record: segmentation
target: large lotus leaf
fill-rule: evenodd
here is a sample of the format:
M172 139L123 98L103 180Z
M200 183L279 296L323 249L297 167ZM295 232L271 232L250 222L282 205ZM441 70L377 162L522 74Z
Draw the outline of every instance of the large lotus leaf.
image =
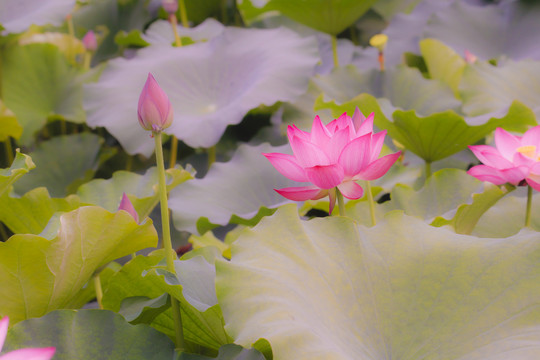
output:
M45 24L59 25L63 23L66 17L72 10L75 5L76 0L2 0L0 3L0 23L8 33L19 33L24 31L31 25L47 25Z
M494 66L486 62L478 62L465 68L460 86L460 91L463 102L463 110L466 115L473 116L483 114L498 110L507 106L514 100L518 100L535 110L539 109L538 100L540 96L540 61L525 60L516 62L510 60L503 63L498 66Z
M300 186L305 185L290 180L279 173L262 154L271 152L290 153L290 146L271 147L267 144L256 146L241 145L229 163L214 163L205 178L192 180L177 188L172 190L170 194L169 207L173 213L174 224L177 229L203 233L211 228L211 224L226 225L232 220L236 223L242 223L241 219L248 220L261 215L261 209L274 208L291 201L282 197L272 189L293 186Z
M540 60L540 48L537 35L540 30L538 19L540 15L540 7L537 2L529 1L511 1L485 6L476 6L463 0L454 2L444 10L431 17L423 32L424 36L436 38L449 45L460 54L464 54L465 50L470 51L481 59L486 60L504 55L517 60L529 58Z
M5 293L0 299L0 307L3 315L9 315L12 323L31 317L39 317L52 310L63 308L76 308L85 304L79 302L78 294L91 278L95 271L110 262L118 258L157 244L157 234L150 220L139 226L127 212L111 213L99 207L82 207L60 216L56 236L49 239L35 235L25 234L14 235L4 243L0 243L0 268L2 273L7 275L0 278L0 286Z
M5 105L15 113L18 121L23 128L23 132L20 141L24 144L30 143L35 132L41 129L49 118L61 118L74 122L85 122L85 116L82 106L82 95L81 86L83 79L80 75L80 71L70 66L58 48L54 45L41 43L35 43L22 46L14 46L5 51L2 57L2 92Z
M249 110L262 104L271 105L278 101L289 101L304 93L309 79L318 60L316 45L312 38L304 39L285 28L267 30L227 28L222 34L205 43L199 43L179 48L168 45L154 45L140 50L132 60L118 59L110 62L98 83L86 85L85 104L88 111L88 123L92 126L105 126L119 141L129 154L139 153L149 156L154 148L148 133L137 124L137 102L148 73L152 72L156 79L167 94L174 108L175 118L171 127L165 130L193 147L211 147L217 143L228 125L239 123ZM282 61L285 53L288 61Z
M186 28L180 25L177 26L178 35L182 38L188 38L194 42L207 41L221 34L225 29L224 25L212 18L208 18L201 24L193 28ZM144 40L151 44L164 44L171 45L175 43L175 36L170 23L165 20L158 20L150 25L150 26L142 36Z
M439 80L432 80L424 78L418 70L404 66L389 69L383 72L378 70L358 71L353 65L334 69L331 74L314 78L314 82L324 93L326 99L333 99L341 103L348 101L361 93L368 93L377 98L384 98L389 100L393 109L397 108L406 110L415 109L419 114L427 115L449 109L458 110L460 106L459 102L454 96L450 88Z
M216 358L197 355L185 353L181 354L178 360L209 360L213 359L218 360L265 360L265 356L255 349L245 349L238 345L232 344L228 344L223 346L219 349L219 353Z
M99 136L89 133L83 133L56 137L44 142L40 143L31 154L37 168L26 177L17 182L14 187L15 191L19 194L23 194L32 189L39 186L45 186L53 197L62 197L75 191L79 184L90 180L100 164L104 159L99 153L103 141Z
M138 256L126 264L117 274L113 276L104 292L103 301L104 308L119 312L123 300L128 298L142 296L149 298L156 298L164 293L165 286L163 276L157 274L153 271L148 273L164 259L163 251L156 251L147 256ZM185 339L189 341L198 344L218 350L220 346L231 342L223 328L223 318L219 306L213 306L204 312L200 312L183 299L182 292L171 285L168 289L174 289L173 293L182 301L181 307ZM150 325L173 338L175 333L172 313L170 309L155 317Z
M149 216L152 211L159 202L158 181L158 175L155 167L147 170L144 175L137 174L127 171L116 171L110 179L95 179L79 187L77 194L83 202L90 204L98 205L112 212L117 210L124 192L135 197L130 199L141 220ZM185 170L177 168L166 169L166 181L168 191L187 180L192 179L191 173Z
M22 134L23 129L22 128L13 112L6 107L0 99L0 141L7 141L11 137L18 139Z
M270 342L275 359L431 359L506 359L527 360L540 357L540 266L540 238L536 232L526 231L507 239L484 239L456 234L443 228L434 228L417 219L392 211L375 227L365 228L349 218L335 217L301 221L293 205L281 207L273 217L264 219L256 228L246 231L233 245L231 262L222 261L216 262L217 272L216 287L229 332L237 344L248 347L262 337Z
M454 92L454 94L459 98L459 93L458 89L466 63L464 59L452 49L436 39L425 39L419 42L420 50L424 59L431 78L440 80L447 84Z
M506 114L503 109L489 115L466 119L450 110L436 113L425 117L418 116L414 110L403 111L397 110L393 112L393 121L388 120L374 97L368 94L362 94L341 105L337 105L331 102L327 103L320 101L316 104L316 108L331 108L334 116L345 112L352 114L357 106L366 115L375 112L374 122L381 129L386 129L390 137L396 140L412 152L419 156L427 162L431 162L443 159L465 149L483 138L499 127L508 129L524 131L528 125L536 125L535 115L531 110L519 102L514 100ZM491 115L500 115L500 118L491 117Z
M118 54L118 47L114 40L117 33L120 31L142 30L147 23L151 18L146 8L148 1L144 0L93 0L79 7L73 16L73 21L77 29L81 26L85 31L92 29L97 30L103 37L99 43L99 47L93 57L94 63L113 57Z
M22 176L27 173L36 167L30 156L21 153L17 151L15 158L13 162L9 168L0 169L0 197L10 191L12 185Z
M310 0L312 1L304 0L293 1L283 0L271 0L263 6L266 11L278 11L294 20L317 30L333 35L337 35L351 25L367 11L376 0L366 0L362 1L348 0Z
M32 347L48 347L52 346L56 348L54 359L69 359L92 360L106 357L110 359L170 360L174 358L174 343L163 334L145 325L132 325L128 323L119 315L111 311L95 310L56 310L40 318L26 320L11 328L7 336L4 350L9 351L21 348Z
M505 237L513 235L519 232L523 227L525 222L526 202L526 192L524 188L521 188L511 194L520 196L505 196L489 209L485 213L478 222L472 233L474 235L484 237ZM531 213L531 228L540 232L540 193L534 192Z
M69 196L65 198L51 198L46 188L40 187L27 192L23 197L11 197L7 195L0 196L0 219L14 234L40 234L45 228L53 215L58 212L66 212L71 211L81 206L81 200L75 196Z
M373 5L373 9L382 16L389 21L393 18L392 17L398 13L404 12L405 13L410 13L422 0L379 0Z

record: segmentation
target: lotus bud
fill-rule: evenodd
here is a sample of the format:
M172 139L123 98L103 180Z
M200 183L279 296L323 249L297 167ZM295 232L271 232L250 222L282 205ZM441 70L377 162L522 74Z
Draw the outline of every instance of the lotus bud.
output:
M178 8L178 0L162 0L162 6L165 11L170 15L170 14L174 14L177 12Z
M135 220L138 224L138 214L135 209L133 205L125 193L123 193L122 199L118 208L118 210L123 210L129 213Z
M138 105L138 119L141 126L146 130L156 132L160 132L171 125L173 118L173 111L172 106L165 92L160 87L150 72L139 98Z
M465 61L469 64L472 64L476 62L478 60L477 56L467 50L466 49L464 53L464 57Z
M83 44L88 51L95 51L97 48L97 41L94 33L91 29L85 35L82 40Z
M369 41L369 44L374 47L378 49L379 52L383 52L383 51L386 46L388 40L388 36L384 34L376 34L378 35L374 35Z

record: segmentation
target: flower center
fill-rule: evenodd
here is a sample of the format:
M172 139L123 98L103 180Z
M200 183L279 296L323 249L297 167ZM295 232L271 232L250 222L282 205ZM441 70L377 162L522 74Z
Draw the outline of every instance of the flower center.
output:
M525 156L537 161L540 161L540 156L537 152L537 147L533 145L525 145L527 146L522 146L516 149L516 151L524 155Z

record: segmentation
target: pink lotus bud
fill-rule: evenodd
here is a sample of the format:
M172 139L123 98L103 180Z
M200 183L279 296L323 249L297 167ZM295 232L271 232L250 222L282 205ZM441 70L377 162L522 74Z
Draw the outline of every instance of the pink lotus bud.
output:
M160 87L150 72L147 79L140 96L138 104L138 118L139 122L144 129L155 132L160 132L171 125L173 118L173 111L172 106L165 92Z
M56 349L53 347L49 347L47 348L26 348L15 350L0 356L0 359L32 359L47 360L51 359L54 355ZM0 322L0 350L1 352L8 330L9 319L6 315Z
M133 205L125 193L123 193L123 195L122 199L118 208L118 210L123 210L128 212L135 220L138 224L138 214L135 209Z
M174 14L177 12L178 8L178 0L162 0L162 6L167 13L170 14Z
M467 50L465 50L464 55L465 53L464 58L467 63L471 64L475 63L478 59L477 56Z
M85 35L82 40L83 44L88 51L95 51L97 48L97 41L94 32L90 29Z

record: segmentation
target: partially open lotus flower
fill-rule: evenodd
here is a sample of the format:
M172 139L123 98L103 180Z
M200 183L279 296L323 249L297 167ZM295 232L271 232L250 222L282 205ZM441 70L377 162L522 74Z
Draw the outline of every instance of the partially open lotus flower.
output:
M161 88L151 73L149 73L145 84L139 98L138 105L138 118L139 122L144 129L155 132L160 132L171 125L173 118L173 109L166 93Z
M345 113L325 126L317 115L313 123L311 133L303 131L294 126L288 126L288 136L294 155L275 153L263 154L280 173L292 180L300 182L312 182L311 186L292 187L276 190L281 195L291 200L300 201L311 199L319 199L329 195L331 213L335 204L336 196L336 187L347 199L360 199L363 195L363 188L355 182L359 180L374 180L383 176L400 156L400 152L387 155L379 158L386 132L373 133L373 125L374 113L365 118L357 108L352 118Z
M178 0L162 0L162 6L167 13L170 14L174 14L177 12L178 8Z
M536 126L525 132L523 136L516 136L509 133L501 128L497 128L495 132L495 147L484 145L469 146L470 149L483 164L472 167L467 173L482 181L490 182L496 185L501 185L507 183L518 185L524 181L533 188L540 191L540 126Z
M52 358L56 350L54 347L49 347L47 348L28 348L15 350L0 356L0 360L48 360ZM7 334L9 322L9 318L7 316L0 320L0 352L2 348Z
M126 194L124 192L118 209L119 210L123 210L127 212L134 218L137 223L139 222L138 218L138 214L133 205Z

